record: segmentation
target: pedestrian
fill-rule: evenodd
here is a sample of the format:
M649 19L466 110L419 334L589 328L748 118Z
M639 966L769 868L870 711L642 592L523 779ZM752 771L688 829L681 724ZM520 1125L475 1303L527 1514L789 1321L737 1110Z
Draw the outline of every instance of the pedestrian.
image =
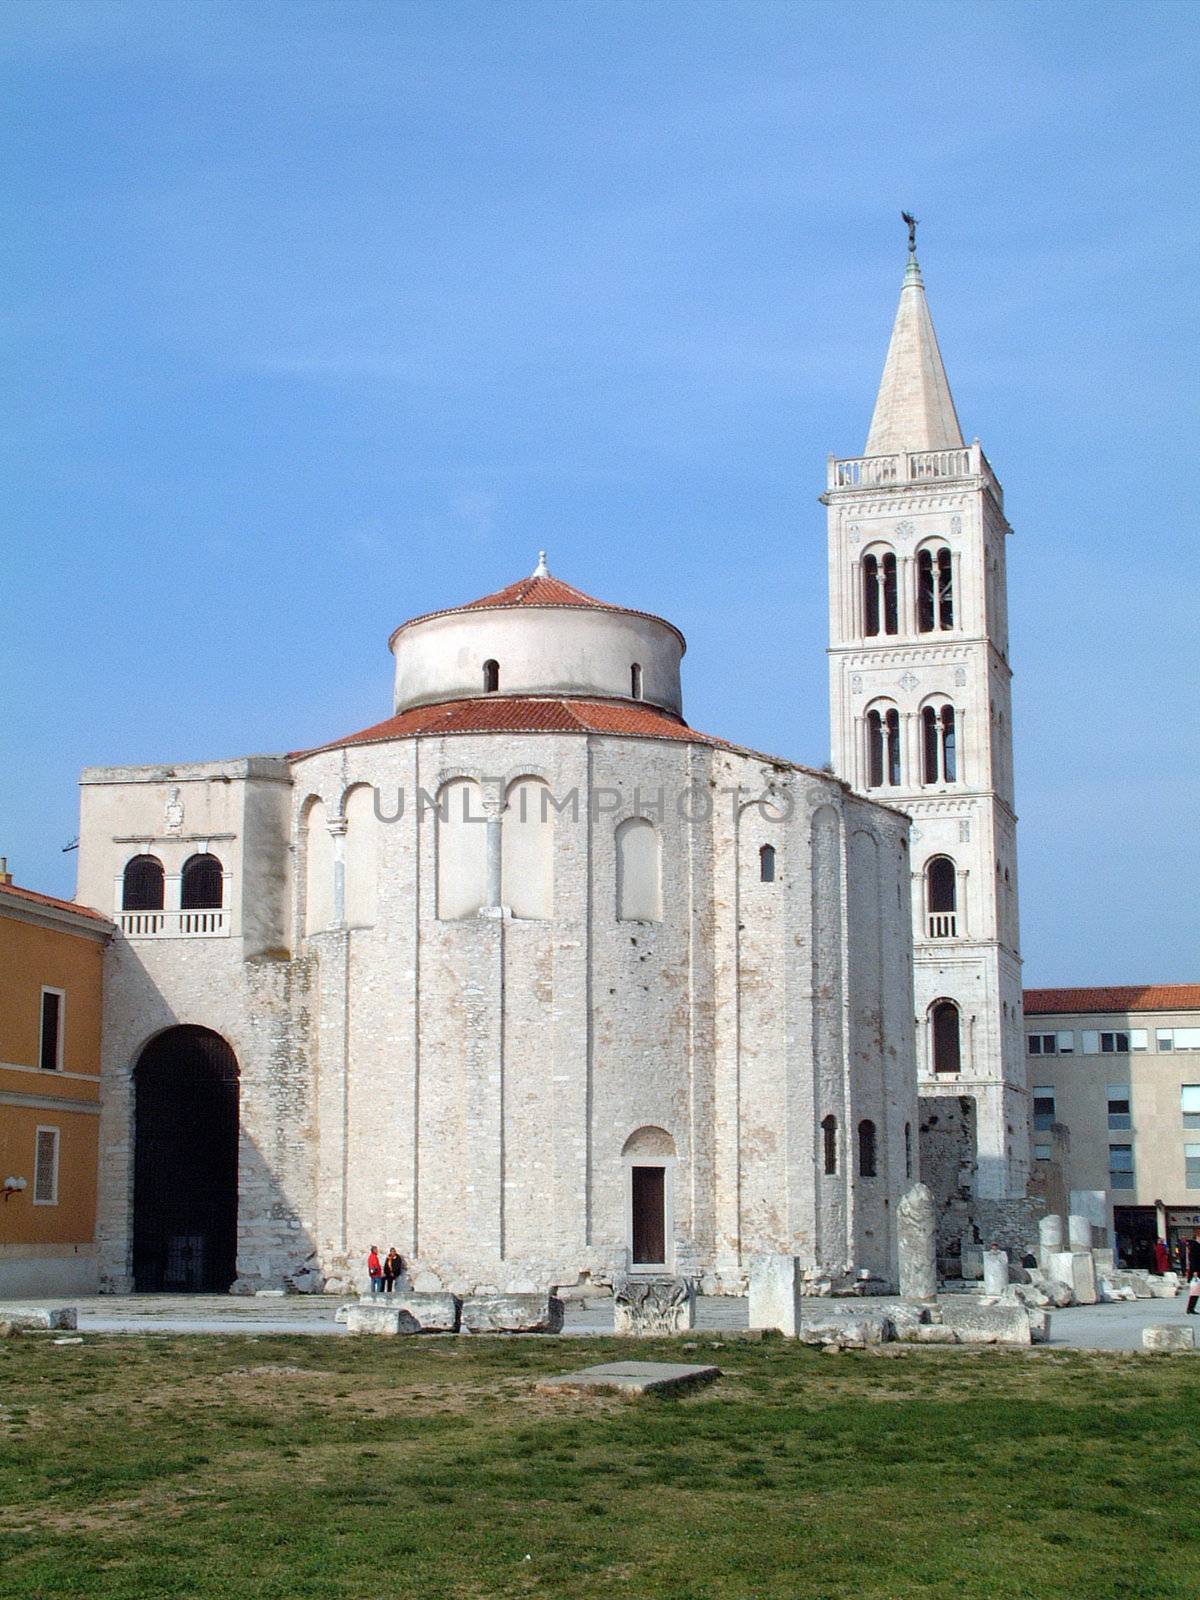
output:
M1155 1241L1154 1248L1154 1272L1159 1275L1165 1274L1170 1268L1170 1254L1166 1241L1160 1238Z
M403 1259L393 1245L389 1250L383 1264L384 1288L386 1293L391 1293L403 1270Z
M372 1243L367 1260L367 1268L373 1295L382 1292L383 1286L383 1268L376 1245Z
M1185 1274L1189 1279L1200 1274L1200 1234L1194 1234L1192 1238L1183 1240L1183 1250L1184 1258L1183 1263Z
M1185 1309L1187 1314L1196 1314L1197 1301L1200 1297L1200 1272L1192 1276L1187 1286L1187 1301Z

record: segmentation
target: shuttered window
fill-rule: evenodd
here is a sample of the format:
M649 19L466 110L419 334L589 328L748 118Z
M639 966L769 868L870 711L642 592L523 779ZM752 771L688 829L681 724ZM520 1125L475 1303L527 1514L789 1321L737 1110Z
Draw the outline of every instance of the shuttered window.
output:
M55 1128L39 1127L36 1131L34 1189L33 1204L53 1205L58 1203L59 1130Z

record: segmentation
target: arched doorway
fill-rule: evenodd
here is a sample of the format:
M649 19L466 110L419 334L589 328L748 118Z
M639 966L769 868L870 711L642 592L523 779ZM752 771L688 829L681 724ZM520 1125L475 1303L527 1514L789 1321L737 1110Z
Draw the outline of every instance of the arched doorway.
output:
M134 1072L135 1114L133 1273L136 1291L226 1293L236 1276L239 1093L237 1060L222 1037L200 1026L172 1027L145 1046Z

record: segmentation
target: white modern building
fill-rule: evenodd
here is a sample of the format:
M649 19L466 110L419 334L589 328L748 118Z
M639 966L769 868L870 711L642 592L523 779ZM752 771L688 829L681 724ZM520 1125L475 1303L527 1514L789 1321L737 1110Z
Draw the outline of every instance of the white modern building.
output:
M958 1182L959 1153L951 1154L941 1199L960 1196L965 1221L972 1201L1006 1201L1025 1196L1029 1172L1028 1103L1023 1054L1005 551L1008 533L1002 489L978 441L964 442L927 304L913 245L863 456L829 459L827 485L830 622L829 666L833 768L858 792L902 809L912 818L912 898L917 1056L923 1127L922 1174L933 1182L933 1150L967 1107L974 1171L968 1184Z
M387 719L316 749L221 763L90 768L83 774L78 900L112 915L119 931L106 953L99 1216L102 1281L110 1288L349 1287L372 1243L399 1248L421 1287L516 1290L604 1282L624 1269L695 1274L712 1290L741 1290L751 1254L797 1254L815 1275L896 1277L895 1204L917 1172L917 1080L913 1023L909 823L890 789L864 799L835 777L700 734L682 719L680 630L651 614L597 601L549 574L546 564L501 592L402 624L391 637L396 692ZM980 1077L988 1024L964 1033L964 1077ZM1000 947L959 942L985 982ZM992 824L982 795L971 825Z

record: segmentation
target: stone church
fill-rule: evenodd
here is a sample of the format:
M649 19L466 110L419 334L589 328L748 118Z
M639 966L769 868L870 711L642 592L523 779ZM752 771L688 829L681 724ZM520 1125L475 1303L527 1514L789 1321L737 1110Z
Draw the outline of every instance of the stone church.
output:
M830 461L828 485L834 776L697 731L683 719L683 634L668 620L584 594L546 568L495 593L401 623L390 638L395 687L388 717L320 747L214 763L88 768L82 778L78 900L114 916L119 931L106 956L99 1215L102 1285L111 1289L346 1288L361 1282L368 1246L398 1247L419 1287L511 1291L605 1283L629 1269L693 1275L711 1292L742 1292L755 1253L795 1254L815 1279L896 1281L896 1204L918 1174L920 1125L939 1094L976 1108L980 1191L1000 1200L1022 1193L1025 1169L1001 491L978 445L964 445L912 257L865 457Z

